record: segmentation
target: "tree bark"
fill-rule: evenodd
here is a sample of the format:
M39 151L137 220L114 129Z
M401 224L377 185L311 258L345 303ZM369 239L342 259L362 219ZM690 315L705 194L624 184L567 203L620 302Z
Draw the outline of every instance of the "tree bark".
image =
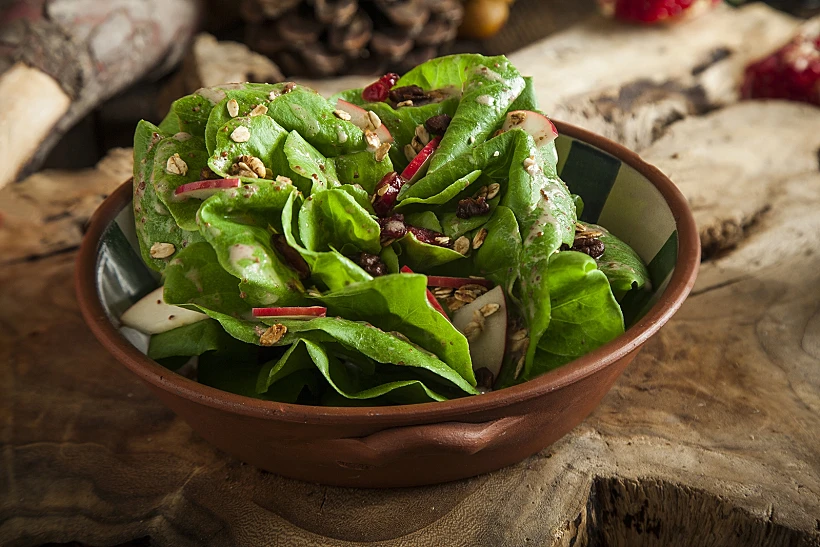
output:
M8 164L0 171L0 187L19 176L24 168L30 172L42 162L50 149L73 124L97 105L150 72L157 74L165 72L180 59L198 23L201 8L196 0L15 0L0 15L0 90L6 91L3 96L4 105L24 105L25 111L18 116L4 108L0 120L4 136L0 136L0 145L13 141L15 155L6 155ZM27 85L15 85L21 74L25 72ZM47 112L37 116L41 109Z

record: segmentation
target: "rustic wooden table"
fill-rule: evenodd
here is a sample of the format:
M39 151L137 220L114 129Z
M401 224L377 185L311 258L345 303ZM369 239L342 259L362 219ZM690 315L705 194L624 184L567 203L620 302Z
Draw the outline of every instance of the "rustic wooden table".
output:
M79 317L72 284L74 252L89 213L130 171L130 150L116 150L95 169L72 173L44 171L0 191L0 455L0 544L8 547L74 541L110 546L147 537L132 544L169 546L234 545L347 545L357 541L386 545L622 545L777 546L820 545L820 213L820 108L780 102L737 103L736 88L742 65L786 39L798 22L754 4L737 11L722 9L712 16L669 29L634 29L593 18L512 55L513 63L536 78L545 111L627 143L670 175L690 199L700 226L707 256L694 292L674 319L646 346L593 415L560 442L518 465L485 476L440 486L394 490L354 490L297 482L251 468L216 451L196 436L100 347ZM325 90L342 84L326 81Z

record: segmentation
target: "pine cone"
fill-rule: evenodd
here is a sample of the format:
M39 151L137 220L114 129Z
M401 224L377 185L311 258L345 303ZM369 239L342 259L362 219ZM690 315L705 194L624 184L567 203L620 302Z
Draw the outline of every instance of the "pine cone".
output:
M463 16L462 0L243 0L241 13L247 23L246 42L253 49L270 57L290 76L326 77L344 73L381 73L389 71L403 72L424 61L441 54L455 38Z

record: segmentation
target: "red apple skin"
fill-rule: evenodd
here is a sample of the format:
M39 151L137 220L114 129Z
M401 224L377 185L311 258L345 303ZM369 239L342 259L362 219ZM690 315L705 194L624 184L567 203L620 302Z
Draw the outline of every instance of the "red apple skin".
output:
M279 307L253 308L252 313L254 317L303 318L309 318L326 317L327 312L327 308L320 306L308 306L306 307Z
M241 186L241 182L239 178L225 178L221 179L209 179L192 182L181 185L174 190L174 197L181 200L190 198L203 199L208 197L219 190L237 188ZM202 192L202 195L196 195Z
M489 280L482 278L463 278L439 276L428 276L428 286L437 287L447 287L458 288L464 285L471 284L475 284L491 288L493 287L493 283Z
M368 128L367 111L361 107L340 99L336 103L337 109L348 113L351 117L350 122L363 130ZM388 128L383 124L374 131L380 142L392 143L394 139Z
M426 291L426 296L429 303L446 318L449 320L448 315L435 297L428 288ZM400 271L403 273L415 273L407 266L403 266Z
M442 137L436 136L428 142L403 171L401 175L410 184L414 183L421 178L426 171L426 167L429 165L430 159L438 147Z

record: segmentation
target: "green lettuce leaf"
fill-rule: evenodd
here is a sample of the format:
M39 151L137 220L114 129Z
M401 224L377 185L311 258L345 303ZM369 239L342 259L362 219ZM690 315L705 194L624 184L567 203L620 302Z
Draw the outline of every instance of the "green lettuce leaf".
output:
M255 390L257 394L267 393L273 384L294 373L303 370L314 369L315 366L304 344L304 339L300 339L288 347L284 354L278 360L272 360L264 364L259 371Z
M487 213L464 219L457 216L456 212L448 212L441 215L441 222L443 233L449 237L455 239L479 228L488 222L493 212L498 205L501 199L501 195L497 195L486 203L491 207Z
M283 182L261 181L240 188L215 194L203 202L199 214L200 231L216 252L220 264L227 272L240 279L240 290L245 294L246 300L252 307L300 305L304 303L303 288L296 272L283 262L271 248L271 228L280 232L282 211L295 189L290 183Z
M316 193L306 199L299 212L299 233L303 244L309 251L327 251L333 248L347 254L354 250L364 251L373 254L378 254L381 250L379 225L365 208L361 206L352 193L342 188L334 188Z
M287 203L282 212L283 233L288 244L296 250L308 264L311 271L311 279L322 284L331 290L340 289L354 283L372 280L372 277L354 262L334 249L324 252L307 250L296 237L296 220L293 213L294 209L300 209L303 201L295 192L289 196Z
M287 376L274 383L265 393L258 393L255 388L261 367L253 363L245 362L237 362L226 357L214 354L206 354L199 358L198 373L198 382L225 391L252 398L287 403L297 403L305 388L314 393L320 393L320 378L315 369L301 370Z
M341 290L331 292L317 297L328 309L328 314L356 321L367 321L385 331L396 331L402 333L412 342L433 353L471 383L475 384L467 340L444 316L430 305L427 299L427 278L423 275L401 273L382 276L365 283L358 283Z
M208 156L203 139L186 133L177 133L171 138L164 139L156 146L154 165L152 176L157 196L173 217L179 227L188 231L197 231L196 215L202 201L198 199L178 199L173 195L176 188L184 184L200 180L200 170L207 166ZM183 175L169 173L167 169L167 162L176 153L187 164L187 172Z
M208 162L211 169L223 177L228 177L231 166L242 155L250 155L259 158L271 173L271 179L278 175L288 176L290 172L282 150L288 135L286 131L270 118L262 115L252 117L238 117L229 119L223 127L216 133L214 150ZM241 126L247 127L251 138L246 142L236 142L231 138L232 132ZM246 182L254 179L245 178Z
M233 339L228 336L217 321L208 319L157 334L151 336L147 356L155 360L164 359L169 357L186 356L198 356L209 351L215 351L225 347L226 343Z
M432 230L436 232L443 233L443 228L436 215L431 211L423 211L421 212L411 213L405 214L405 223L408 225Z
M427 90L454 87L462 92L462 96L452 120L437 150L432 158L428 172L433 173L467 151L477 143L483 143L502 121L509 107L524 89L525 83L519 72L504 56L488 57L476 54L459 54L433 59L417 66L406 74L397 82L396 86L417 85Z
M480 176L482 172L479 170L475 170L461 177L460 177L438 193L428 197L408 197L404 199L396 205L395 210L398 212L406 210L410 208L417 209L422 205L430 206L446 204L473 184Z
M509 293L519 274L521 248L522 244L518 224L514 214L508 207L498 206L493 213L491 218L484 227L487 231L487 236L482 246L473 252L473 258L476 275L485 277L504 287Z
M546 283L549 287L552 318L548 328L538 343L538 353L531 366L525 366L523 378L530 379L584 355L610 341L624 332L624 322L621 310L613 294L605 274L596 268L595 260L583 253L567 251L552 256L546 275Z
M366 151L361 151L332 158L338 180L343 184L351 185L358 184L363 187L366 192L373 193L378 182L387 174L394 170L389 155L380 162L376 162L373 153Z
M184 230L179 227L173 217L157 195L153 179L155 154L161 141L174 137L164 137L158 127L144 121L140 121L135 132L134 147L135 158L134 165L133 198L132 202L140 253L146 265L159 273L164 270L169 258L157 259L151 257L150 250L154 243L171 243L177 251L204 238L197 232Z
M634 289L651 288L648 270L644 262L631 247L604 228L593 224L587 224L588 227L603 232L599 239L604 243L605 249L603 255L596 260L598 267L608 278L613 290L620 292L624 292Z
M284 144L284 151L290 170L306 182L297 184L301 191L312 194L340 185L333 162L326 158L297 132L291 130Z
M398 240L402 250L400 257L402 263L419 272L426 272L435 267L455 261L464 259L464 256L452 249L420 242L412 233L408 232L405 236Z

